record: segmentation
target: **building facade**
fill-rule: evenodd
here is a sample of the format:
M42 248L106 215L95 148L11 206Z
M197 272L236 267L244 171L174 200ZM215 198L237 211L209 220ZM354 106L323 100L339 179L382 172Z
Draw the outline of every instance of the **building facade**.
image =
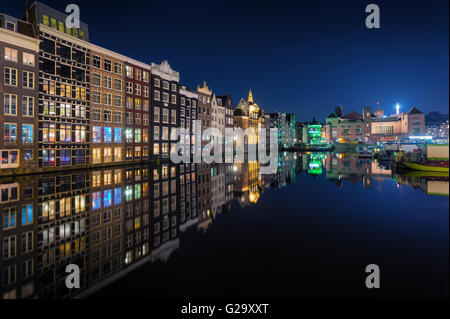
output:
M172 128L180 127L178 112L180 108L179 85L179 73L173 70L167 61L164 61L160 64L151 63L152 71L152 104L151 133L153 137L153 149L152 154L155 159L163 160L168 160L171 148L175 146L176 142L171 142L170 137Z
M351 112L346 115L340 118L335 114L333 113L328 116L326 120L326 142L330 144L341 143L362 143L365 138L365 123L361 115L355 112Z
M224 154L224 163L233 163L233 140L231 139L233 135L234 123L234 108L231 96L230 94L225 95L217 96L217 100L224 106L224 112L225 114L224 119L225 123L224 127L225 137L228 136L230 140L223 140L224 146L223 150Z
M126 82L125 99L125 161L135 163L149 160L150 156L150 148L151 144L150 133L150 82L151 66L143 63L126 61L125 66L125 78Z
M386 116L380 117L374 116L370 118L371 128L370 142L374 143L377 142L390 142L406 140L411 136L419 136L425 134L425 114L413 106L408 112L404 112L385 117Z
M211 166L203 162L201 164L197 164L197 183L198 201L197 210L200 227L204 229L208 227L211 216ZM207 134L203 135L203 131L211 127L211 108L212 90L207 85L204 81L202 86L197 86L198 100L198 118L201 122L201 132L197 132L197 139L202 142L200 144L201 150L197 150L203 152L203 151L208 143L209 145L211 137Z
M431 112L425 116L426 135L432 136L434 141L437 142L448 143L449 135L449 118L448 114L445 115L438 112Z
M196 137L196 129L195 122L197 119L197 115L198 93L195 92L189 89L184 86L180 86L180 107L179 111L180 123L180 128L185 130L185 134L179 138L182 140L180 141L183 146L183 152L187 158L192 159L191 153L192 155L195 151Z
M123 163L124 159L124 114L125 90L124 61L122 57L112 52L99 47L98 48L91 46L91 59L90 63L91 71L90 84L91 88L90 93L91 110L90 114L91 128L90 134L91 138L91 164L98 165L107 165L111 163Z
M0 167L0 175L36 172L38 171L38 130L39 124L37 115L38 111L39 91L38 72L39 60L39 42L33 35L33 26L17 19L4 15L0 15L0 50L1 54L0 63L0 105L0 149L1 158Z
M90 163L90 103L89 99L90 89L90 51L87 43L63 32L41 24L39 28L40 47L39 58L39 107L38 111L39 119L39 166L42 171L64 170L68 168L84 168Z

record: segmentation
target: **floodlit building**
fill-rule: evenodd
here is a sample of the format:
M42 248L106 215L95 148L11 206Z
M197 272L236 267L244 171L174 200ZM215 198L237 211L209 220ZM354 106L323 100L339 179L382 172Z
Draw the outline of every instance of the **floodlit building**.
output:
M326 121L326 142L331 144L334 143L342 143L363 142L364 138L364 127L365 127L363 119L361 115L353 111L349 113L341 118L338 118L336 114L332 113L329 115Z

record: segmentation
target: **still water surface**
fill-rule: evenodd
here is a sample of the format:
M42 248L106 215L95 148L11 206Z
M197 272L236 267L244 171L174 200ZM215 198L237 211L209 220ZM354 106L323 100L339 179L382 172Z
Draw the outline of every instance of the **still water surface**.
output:
M107 298L197 298L268 297L278 298L343 297L448 297L449 218L448 177L396 174L375 162L340 154L288 154L280 155L278 171L272 175L259 175L259 163L191 167L171 164L160 166L129 166L53 175L0 179L2 223L1 239L2 245L0 294L5 298L57 298L80 297ZM365 266L376 263L381 269L381 288L375 291L365 288ZM81 288L69 290L65 285L65 267L71 263L79 265L81 272Z

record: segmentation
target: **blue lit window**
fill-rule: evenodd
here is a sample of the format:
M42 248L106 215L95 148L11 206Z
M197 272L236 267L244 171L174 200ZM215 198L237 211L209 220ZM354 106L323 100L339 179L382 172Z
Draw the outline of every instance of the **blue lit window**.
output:
M121 143L122 133L122 129L120 128L115 128L114 131L114 139L115 143Z
M101 208L101 193L100 191L98 192L94 192L92 195L92 209L95 210Z
M112 193L111 189L107 189L109 190L104 190L103 199L104 203L104 207L110 207L112 204Z
M104 127L104 142L107 143L111 143L112 141L112 128L110 127Z
M29 124L23 124L22 127L22 143L26 143L30 144L33 143L33 125Z
M28 204L23 206L22 207L22 217L21 215L22 221L22 225L24 225L31 224L33 221L33 208L32 204Z
M70 165L71 163L71 150L69 149L64 149L60 151L60 164L63 165Z
M114 191L114 205L118 205L121 204L121 187L117 188L115 188Z
M94 126L93 129L93 138L92 136L93 143L101 143L101 127Z

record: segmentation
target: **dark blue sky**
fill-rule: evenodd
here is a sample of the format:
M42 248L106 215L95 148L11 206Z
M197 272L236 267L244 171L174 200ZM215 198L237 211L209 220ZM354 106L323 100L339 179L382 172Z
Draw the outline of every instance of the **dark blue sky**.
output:
M132 0L122 1L44 0L43 3L62 11L69 2L80 5L82 21L88 23L92 42L144 62L158 62L167 59L173 68L181 73L181 82L193 89L204 80L218 94L231 93L235 104L252 87L256 102L267 112L282 111L295 113L299 121L311 120L313 115L322 120L339 104L343 105L345 113L354 110L361 112L363 106L374 106L379 100L387 113L392 113L396 102L400 103L404 111L414 105L425 112L437 110L448 114L449 102L449 0L436 1L409 0L325 1L234 1L204 0L188 1L142 1ZM365 6L371 3L379 4L381 11L381 29L365 29ZM24 1L3 0L0 11L14 15L23 15Z

